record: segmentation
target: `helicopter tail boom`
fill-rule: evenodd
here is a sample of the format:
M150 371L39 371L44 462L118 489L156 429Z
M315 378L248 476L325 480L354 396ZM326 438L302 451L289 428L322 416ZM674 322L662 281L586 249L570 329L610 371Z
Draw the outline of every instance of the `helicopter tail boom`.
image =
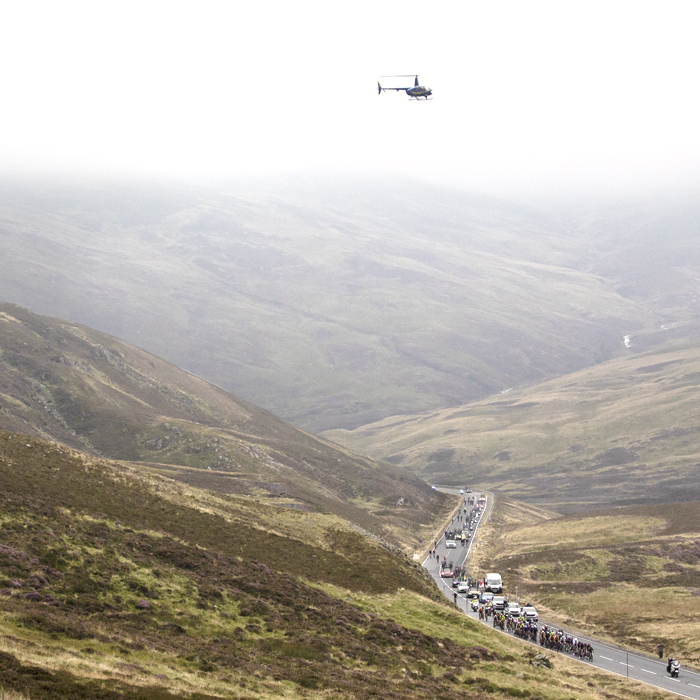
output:
M414 83L413 88L409 87L391 87L387 88L382 86L378 80L378 94L380 94L384 91L392 90L393 91L408 91L415 88L419 88L419 82L418 75L414 74L410 74L406 75L402 75L380 76L381 77L400 78L398 77L414 77Z
M382 87L378 81L378 94L381 94L382 92L391 91L404 91L409 89L411 88L401 88L393 87L385 88L387 87Z

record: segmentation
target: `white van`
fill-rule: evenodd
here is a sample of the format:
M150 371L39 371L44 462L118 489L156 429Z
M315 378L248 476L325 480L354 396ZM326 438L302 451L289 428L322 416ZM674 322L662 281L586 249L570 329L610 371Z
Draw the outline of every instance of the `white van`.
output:
M493 593L502 593L502 579L500 574L494 573L487 573L485 580L485 585L484 587L486 591L490 591Z

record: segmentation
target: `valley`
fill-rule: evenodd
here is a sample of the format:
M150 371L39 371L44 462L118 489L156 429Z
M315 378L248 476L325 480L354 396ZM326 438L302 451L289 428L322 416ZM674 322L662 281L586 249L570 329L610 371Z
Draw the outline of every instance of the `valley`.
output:
M0 700L700 700L700 113L698 3L496 3L156 2L6 2L2 11L0 145Z
M308 430L350 429L391 416L453 407L573 372L624 355L625 335L630 335L634 353L673 339L698 338L700 325L695 289L699 263L695 200L648 200L601 208L580 202L568 208L539 208L405 180L390 182L341 178L323 184L269 187L233 183L209 187L101 182L81 183L0 181L0 298L40 313L66 319L122 338Z
M470 556L474 572L495 571L553 621L651 655L660 640L687 664L700 664L697 629L700 468L696 399L700 374L697 206L692 200L539 209L415 183L346 182L268 190L238 185L194 188L3 182L0 212L0 406L0 698L306 698L530 697L538 700L670 697L663 692L557 656L551 669L532 663L536 650L474 622L445 600L419 564L461 499L431 488L431 484L489 489L497 504Z
M398 416L351 431L329 431L323 435L340 444L401 466L435 484L465 484L492 489L505 496L562 512L573 512L609 506L696 500L700 498L700 434L697 430L698 407L697 396L700 385L700 344L688 341L618 359L527 389L514 391L460 407L413 416Z

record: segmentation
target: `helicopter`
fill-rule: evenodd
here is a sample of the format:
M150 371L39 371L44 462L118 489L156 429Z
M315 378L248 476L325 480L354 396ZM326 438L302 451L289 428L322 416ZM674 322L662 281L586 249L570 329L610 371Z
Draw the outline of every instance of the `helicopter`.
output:
M427 87L419 85L418 75L413 74L409 75L381 76L379 77L414 77L414 87L392 87L386 88L381 86L380 82L378 80L378 94L388 90L401 91L405 91L409 98L418 100L422 98L426 100L432 99L432 90Z

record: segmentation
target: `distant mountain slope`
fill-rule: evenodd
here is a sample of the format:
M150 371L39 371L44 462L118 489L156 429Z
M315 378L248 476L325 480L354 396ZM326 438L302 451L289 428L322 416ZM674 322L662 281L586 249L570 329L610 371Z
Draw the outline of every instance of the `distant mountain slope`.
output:
M554 506L561 510L581 510L593 506L700 500L700 346L696 343L619 359L527 389L457 408L414 416L399 416L352 431L330 431L326 436L367 454L399 464L434 482L478 485L533 503Z
M633 203L624 202L579 213L576 223L577 235L591 247L586 260L586 269L610 282L620 295L643 306L661 325L646 332L631 334L632 349L643 350L658 344L661 339L670 340L700 338L700 310L697 279L700 272L700 202L694 191L690 197L680 194L675 198L650 197L646 201Z
M262 494L290 506L330 512L389 539L416 543L443 515L448 499L405 471L372 462L312 436L209 383L128 344L83 326L33 314L15 305L0 303L0 428L59 441L92 454L149 464L182 481L231 493Z
M393 183L334 179L323 188L254 190L233 186L219 189L104 185L81 186L4 183L0 185L0 297L41 313L77 321L128 340L310 430L355 427L387 416L453 406L610 359L622 352L624 335L656 332L668 317L641 307L645 297L625 298L626 285L618 274L625 264L616 246L587 217L544 213L528 207L407 181Z

